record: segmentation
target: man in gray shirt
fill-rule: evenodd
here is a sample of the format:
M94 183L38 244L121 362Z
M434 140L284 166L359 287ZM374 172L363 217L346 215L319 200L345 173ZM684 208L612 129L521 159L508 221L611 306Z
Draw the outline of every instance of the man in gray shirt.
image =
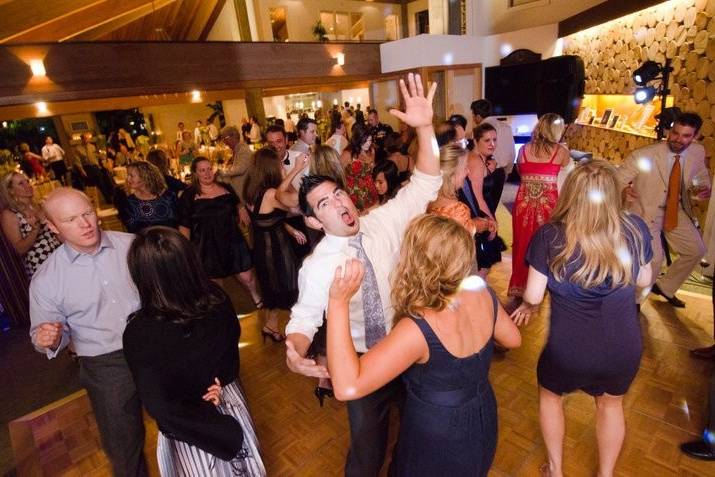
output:
M30 285L31 338L36 349L52 360L71 340L80 359L80 381L87 391L93 408L105 451L112 465L114 476L147 476L146 464L143 456L144 432L140 401L122 350L122 337L128 316L139 308L140 300L127 268L127 252L135 236L126 233L101 231L96 213L89 199L80 191L61 187L50 194L44 204L49 226L64 242L38 269Z

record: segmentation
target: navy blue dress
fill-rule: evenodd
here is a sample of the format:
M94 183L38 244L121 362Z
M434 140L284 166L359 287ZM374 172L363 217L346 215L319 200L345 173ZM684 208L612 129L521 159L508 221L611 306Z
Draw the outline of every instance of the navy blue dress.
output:
M586 289L572 283L568 279L581 265L581 260L575 260L568 266L563 281L557 281L548 266L565 244L563 225L550 223L538 229L532 239L526 256L528 264L548 277L548 288L551 298L551 311L549 335L537 365L537 378L540 385L556 394L568 393L579 389L593 396L605 394L622 395L626 393L638 370L642 352L642 340L635 301L636 287L634 283L616 288L611 288L610 280L594 288ZM632 262L633 282L641 267L652 260L651 236L646 225L640 217L631 214L628 219L637 229L637 236L623 227L624 234ZM642 256L639 260L637 242L642 244Z
M424 336L429 348L430 357L426 363L413 365L403 373L402 378L405 384L407 397L402 413L399 436L390 470L390 476L430 477L439 476L459 477L464 476L486 476L494 458L497 439L497 414L496 401L488 377L489 368L493 352L493 335L479 352L464 358L456 358L445 348L426 320L417 318L410 318L417 324ZM494 309L492 320L496 321L496 296L490 288Z

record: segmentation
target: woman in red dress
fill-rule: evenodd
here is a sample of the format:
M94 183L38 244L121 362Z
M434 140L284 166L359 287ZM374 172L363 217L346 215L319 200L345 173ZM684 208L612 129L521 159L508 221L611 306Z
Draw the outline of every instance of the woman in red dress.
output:
M570 158L568 149L559 143L565 129L564 121L558 114L548 113L541 117L534 129L531 141L522 147L517 160L517 166L521 181L513 208L512 219L513 224L512 272L507 294L513 299L508 308L516 308L521 301L528 275L528 266L525 260L527 250L533 234L538 228L549 220L558 198L557 180L560 169L569 165Z

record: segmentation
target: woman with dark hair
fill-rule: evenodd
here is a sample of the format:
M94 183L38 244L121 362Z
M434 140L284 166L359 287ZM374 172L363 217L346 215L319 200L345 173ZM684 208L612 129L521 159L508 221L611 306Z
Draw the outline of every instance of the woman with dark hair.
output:
M129 317L123 336L123 350L143 405L156 421L160 431L157 446L157 458L161 476L191 476L198 475L229 476L233 475L264 476L265 470L258 449L258 443L245 398L237 380L239 364L238 343L241 329L229 297L208 278L191 243L174 229L158 226L140 230L128 253L128 268L139 295L141 307Z
M386 155L386 159L394 162L397 167L399 174L400 182L408 181L413 165L411 157L403 152L403 144L402 135L397 132L393 132L386 135L384 139L383 145Z
M238 226L239 199L231 186L217 181L214 169L208 157L199 156L191 163L192 185L179 197L179 230L194 244L209 277L222 286L224 278L234 276L249 292L257 308L261 308L263 304L257 289L251 258L251 252Z
M367 129L356 124L352 130L350 145L342 154L341 161L344 165L346 173L346 191L359 211L366 211L378 202L377 192L371 174L372 168L375 162L375 152L372 146L372 138Z
M135 233L144 228L155 225L162 225L176 228L178 224L177 199L175 194L168 190L162 174L156 166L144 161L131 162L127 167L127 173L126 186L130 194L122 200L115 199L119 217L128 232Z
M298 291L297 283L298 263L290 237L302 244L306 243L307 237L284 221L289 209L276 198L276 191L283 181L283 165L274 149L266 147L255 152L245 181L243 194L250 212L253 235L253 258L262 294L265 313L265 323L261 331L264 341L266 337L277 343L286 338L279 330L278 311L290 309L297 299ZM307 165L304 160L303 168Z
M158 168L162 174L166 183L168 189L177 195L187 187L185 183L177 179L170 174L169 159L165 151L161 149L152 149L147 155L146 160Z
M386 160L375 165L372 170L372 177L378 196L378 202L380 206L385 203L396 195L401 186L401 182L399 172L396 164L390 160Z
M501 252L507 249L502 239L497 235L498 229L496 218L496 212L499 202L497 191L498 178L493 176L496 169L496 163L492 156L495 150L497 141L496 130L493 126L487 123L483 123L473 129L474 149L470 154L468 160L469 173L462 191L461 197L466 204L470 206L471 212L474 217L486 218L492 222L493 226L488 231L478 234L476 238L477 254L477 262L480 276L486 277L492 265L501 261Z

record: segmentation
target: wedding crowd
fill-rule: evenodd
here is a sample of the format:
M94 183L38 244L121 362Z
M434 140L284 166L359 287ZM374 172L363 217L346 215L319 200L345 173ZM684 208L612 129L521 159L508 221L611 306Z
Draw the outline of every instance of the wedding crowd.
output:
M404 108L389 111L400 123L398 132L381 122L377 109L355 110L348 103L297 121L279 120L262 130L254 117L240 127L178 129L175 152L158 148L124 161L125 185L108 184L87 136L78 147L82 174L114 203L126 232L102 230L95 206L79 188L59 187L39 204L26 174L14 171L0 179L1 230L24 261L30 281L31 342L50 359L69 347L79 358L81 384L87 389L105 450L116 476L145 476L143 406L160 428L156 459L164 476L265 476L259 441L238 376L240 325L225 286L234 277L250 296L260 316L262 341L285 344L287 368L313 380L318 405L331 398L346 401L350 437L345 476L378 476L387 458L391 406L399 407L399 432L387 473L394 476L487 476L497 450L497 402L488 377L492 355L521 346L520 328L528 325L549 291L551 328L535 369L539 387L539 420L547 454L541 475L563 476L564 395L581 390L595 399L599 476L613 476L626 431L622 402L639 368L643 349L639 316L640 304L653 292L675 307L686 306L675 294L706 252L694 219L692 201L705 199L711 191L704 150L697 140L702 118L685 112L674 121L666 140L632 152L619 168L597 158L573 162L563 140L567 124L557 113L541 115L529 141L516 155L511 127L496 118L487 99L471 102L473 131L466 117L456 114L435 126L432 105L437 84L424 85L421 76L410 74L399 82ZM504 305L490 286L489 272L507 250L497 215L507 177L517 172L520 180L512 213L512 269ZM227 146L231 157L220 165L191 144L202 143ZM683 445L685 453L715 459L715 442L705 439ZM49 137L47 161L57 177L67 176L54 158L61 155ZM190 184L178 179L172 158L189 168ZM663 244L678 257L660 274L666 254ZM282 331L281 311L291 316Z

